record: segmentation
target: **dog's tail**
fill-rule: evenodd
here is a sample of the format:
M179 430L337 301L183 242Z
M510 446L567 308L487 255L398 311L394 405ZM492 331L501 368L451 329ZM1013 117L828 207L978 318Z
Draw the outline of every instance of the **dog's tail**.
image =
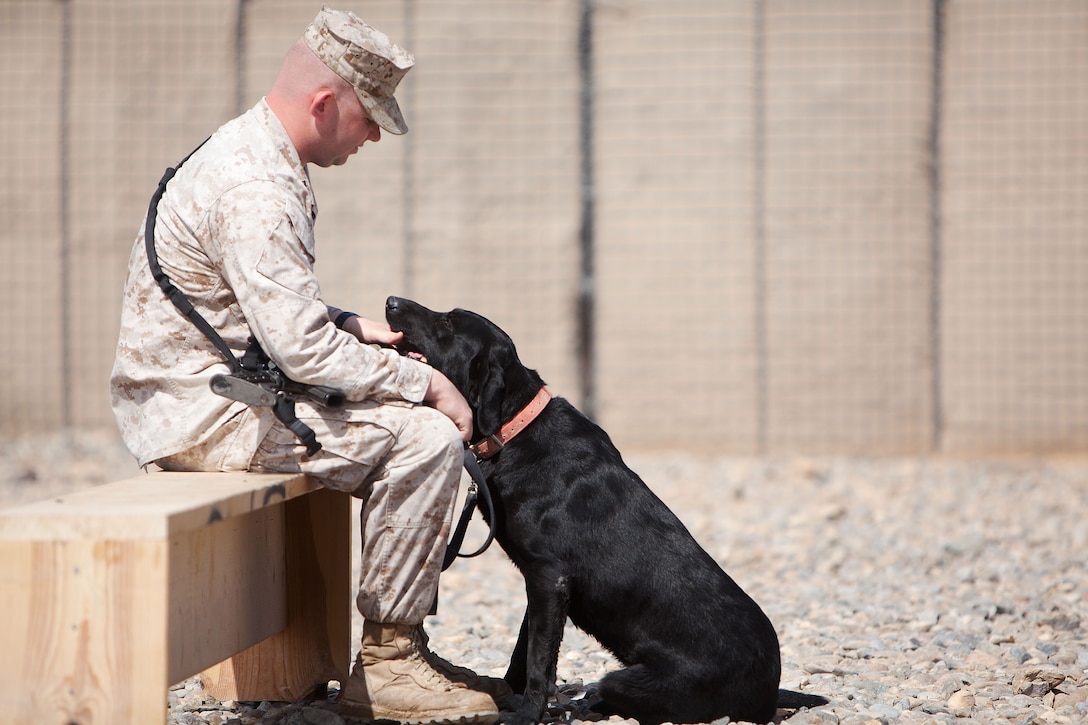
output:
M829 702L825 697L783 689L778 689L777 707L784 709L792 709L807 708L825 705Z

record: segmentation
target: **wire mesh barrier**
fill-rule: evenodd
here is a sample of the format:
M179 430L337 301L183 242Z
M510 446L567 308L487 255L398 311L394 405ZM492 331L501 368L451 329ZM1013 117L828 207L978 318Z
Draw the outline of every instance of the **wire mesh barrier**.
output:
M435 308L460 306L482 312L512 333L523 359L626 444L746 453L1084 451L1088 446L1088 39L1088 4L1075 0L886 0L532 0L364 0L346 5L414 53L418 63L398 90L411 132L368 147L343 168L311 170L319 206L317 271L329 302L376 317L387 294L407 295ZM5 257L0 269L0 408L3 432L112 426L107 389L127 259L151 191L162 172L220 125L258 100L274 78L282 56L320 6L295 0L0 0L0 239Z

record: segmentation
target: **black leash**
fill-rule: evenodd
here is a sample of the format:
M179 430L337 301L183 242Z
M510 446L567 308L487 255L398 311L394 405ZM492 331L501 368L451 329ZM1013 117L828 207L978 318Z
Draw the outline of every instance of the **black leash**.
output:
M472 450L466 448L464 455L464 466L472 479L461 514L453 534L447 545L441 570L446 571L457 558L472 558L480 555L488 548L494 539L497 522L497 515L486 479L481 470L476 457ZM485 542L474 552L466 554L459 553L474 508L478 500L478 495L482 495L484 514L488 520L489 532ZM436 615L438 608L438 597L437 592L429 614Z
M464 453L464 466L472 479L459 520L447 547L442 567L443 572L450 567L456 558L472 558L480 555L488 548L494 539L497 522L497 516L488 485L475 456L471 450L466 449ZM484 543L475 552L464 554L459 551L478 500L478 496L483 496L482 510L489 523L489 533Z

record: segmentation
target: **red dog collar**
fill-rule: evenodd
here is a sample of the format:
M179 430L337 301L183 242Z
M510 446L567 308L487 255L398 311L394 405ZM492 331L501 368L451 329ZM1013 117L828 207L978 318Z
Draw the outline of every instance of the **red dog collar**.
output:
M485 460L495 455L513 438L525 429L544 409L552 397L550 393L546 387L542 387L527 406L501 427L498 433L494 434L471 446L470 449L479 460Z

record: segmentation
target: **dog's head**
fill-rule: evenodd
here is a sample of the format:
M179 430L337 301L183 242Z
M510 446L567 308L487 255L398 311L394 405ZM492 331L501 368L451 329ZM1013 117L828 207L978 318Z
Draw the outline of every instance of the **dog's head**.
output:
M389 297L386 304L386 318L392 330L402 332L405 336L398 346L403 353L420 353L431 366L445 374L465 397L472 408L478 438L495 434L505 421L527 403L543 383L536 372L525 367L520 361L513 341L501 328L479 314L461 309L437 312L405 298Z

